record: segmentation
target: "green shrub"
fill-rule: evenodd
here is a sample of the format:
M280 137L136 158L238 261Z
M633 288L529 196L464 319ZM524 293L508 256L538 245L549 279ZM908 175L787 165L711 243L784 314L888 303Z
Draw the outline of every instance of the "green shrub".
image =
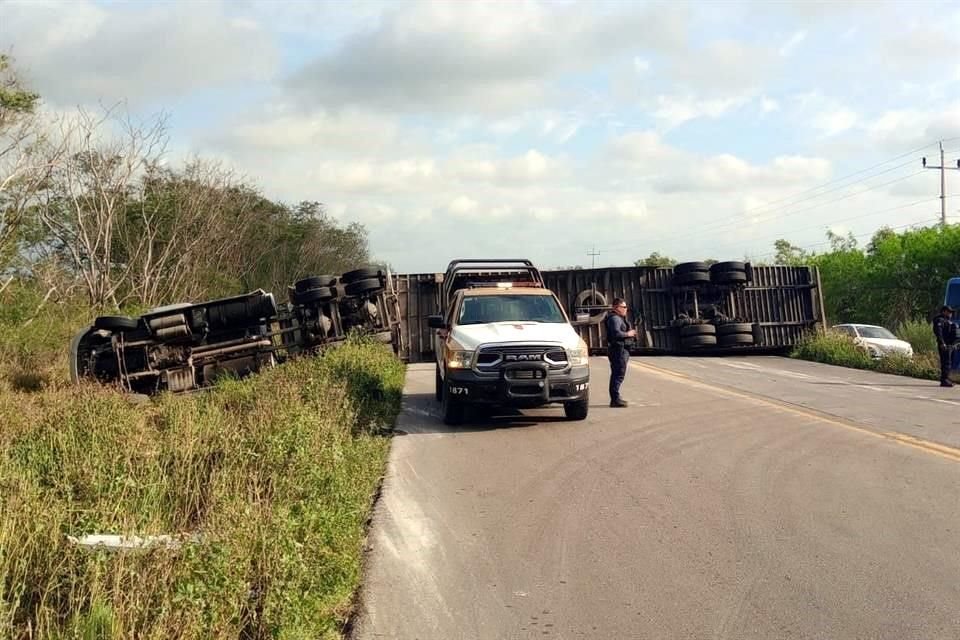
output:
M795 348L792 354L796 358L829 364L865 369L873 368L873 362L867 352L855 344L851 338L844 334L834 331L828 331L822 334L814 334L801 341Z
M386 347L352 339L323 357L301 359L244 380L225 380L207 392L184 396L163 395L151 403L136 405L117 392L94 385L51 387L38 394L0 388L0 628L18 638L337 638L360 580L365 521L385 464L389 441L376 431L391 423L398 409L404 368ZM95 533L196 535L179 548L113 552L80 548L67 539Z

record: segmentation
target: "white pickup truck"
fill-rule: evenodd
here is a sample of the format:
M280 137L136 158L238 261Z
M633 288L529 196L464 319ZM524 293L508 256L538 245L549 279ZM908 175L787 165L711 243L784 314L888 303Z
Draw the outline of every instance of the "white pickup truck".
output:
M449 425L463 422L468 405L506 406L529 408L551 404L562 404L568 419L581 420L587 418L589 398L589 372L588 347L574 328L554 293L544 287L539 271L527 260L459 260L451 262L444 276L442 297L444 313L429 317L429 326L435 330L436 376L436 398L442 405L443 420Z

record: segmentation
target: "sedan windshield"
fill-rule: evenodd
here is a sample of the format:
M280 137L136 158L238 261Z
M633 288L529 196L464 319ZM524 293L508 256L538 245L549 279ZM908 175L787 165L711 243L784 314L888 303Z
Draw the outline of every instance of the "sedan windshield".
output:
M566 320L555 298L549 295L509 295L465 296L459 312L457 324L462 325L501 322L521 322L564 323Z
M897 339L895 335L888 330L882 327L864 326L857 327L860 337L876 339Z

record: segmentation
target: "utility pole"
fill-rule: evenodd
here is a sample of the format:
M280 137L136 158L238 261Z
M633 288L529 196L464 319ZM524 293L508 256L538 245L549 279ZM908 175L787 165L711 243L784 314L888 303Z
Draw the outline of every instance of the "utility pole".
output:
M589 257L590 255L592 259L591 265L591 269L595 269L595 263L596 259L600 254L599 250L598 252L594 246L591 251L586 253Z
M940 166L928 166L926 157L923 157L922 162L924 168L931 169L940 169L940 189L941 211L941 225L946 227L947 221L946 205L945 174L946 170L960 170L960 159L957 160L956 167L947 167L945 163L943 143L939 142L940 160Z

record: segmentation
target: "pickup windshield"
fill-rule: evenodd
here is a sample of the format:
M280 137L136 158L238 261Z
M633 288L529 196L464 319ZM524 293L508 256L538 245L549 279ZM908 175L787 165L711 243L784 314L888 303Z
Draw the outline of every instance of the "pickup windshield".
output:
M566 319L555 298L549 295L534 295L510 294L503 295L465 296L460 307L457 324L461 325L508 322L566 323Z

